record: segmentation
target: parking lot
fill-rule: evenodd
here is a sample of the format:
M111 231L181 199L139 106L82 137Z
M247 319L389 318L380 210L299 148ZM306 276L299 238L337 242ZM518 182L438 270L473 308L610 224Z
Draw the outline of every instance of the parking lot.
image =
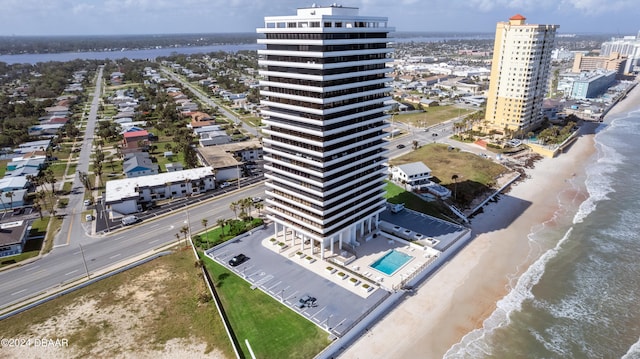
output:
M263 245L263 240L273 235L273 226L268 226L244 237L226 243L206 252L213 259L247 280L247 285L263 291L313 322L315 324L337 336L341 336L390 294L382 289L376 290L365 298L310 270L294 260L276 253ZM243 254L250 258L235 266L229 266L229 260L239 254ZM314 297L315 301L299 302L305 296Z

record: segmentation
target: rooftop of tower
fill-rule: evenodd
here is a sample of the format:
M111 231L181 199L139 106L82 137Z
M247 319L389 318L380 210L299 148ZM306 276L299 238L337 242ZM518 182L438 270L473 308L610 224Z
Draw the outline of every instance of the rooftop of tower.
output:
M358 8L354 7L344 7L341 5L334 3L328 6L315 5L315 3L310 6L312 7L298 8L296 14L306 16L315 15L319 16L326 15L350 15L348 16L358 15Z

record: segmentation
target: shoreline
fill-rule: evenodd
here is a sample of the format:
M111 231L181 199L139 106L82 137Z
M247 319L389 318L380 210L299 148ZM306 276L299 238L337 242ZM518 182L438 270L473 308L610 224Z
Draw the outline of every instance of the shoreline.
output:
M500 195L499 201L485 205L483 212L475 216L470 223L475 237L454 257L423 283L413 296L408 296L395 308L342 354L340 358L363 358L378 357L397 358L412 357L441 358L454 345L460 342L464 336L476 329L482 328L484 322L496 310L498 301L507 295L517 280L527 269L547 248L531 247L528 236L538 225L555 225L555 214L560 210L559 197L566 193L582 202L588 197L584 184L585 168L591 158L596 155L595 134L598 127L610 123L612 117L628 112L637 107L640 102L640 86L636 86L627 96L609 111L603 123L583 122L579 139L557 158L545 158L536 162L534 168L526 171L527 179L516 184L506 193Z

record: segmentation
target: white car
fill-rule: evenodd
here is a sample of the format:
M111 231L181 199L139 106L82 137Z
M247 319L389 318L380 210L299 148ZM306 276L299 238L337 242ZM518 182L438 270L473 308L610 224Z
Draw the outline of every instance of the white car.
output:
M225 188L231 185L227 182L222 182L224 183L221 183L219 187L221 188Z
M253 197L252 200L253 203L257 203L262 201L262 198L260 197Z
M88 213L85 217L85 220L88 222L93 220L93 215L89 214Z

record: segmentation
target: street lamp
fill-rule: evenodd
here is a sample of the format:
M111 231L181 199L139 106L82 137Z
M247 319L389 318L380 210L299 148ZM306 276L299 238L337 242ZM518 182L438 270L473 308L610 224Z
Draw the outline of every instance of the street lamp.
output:
M283 296L285 289L282 289L281 292L281 296L280 294L281 298L281 302L283 302Z

